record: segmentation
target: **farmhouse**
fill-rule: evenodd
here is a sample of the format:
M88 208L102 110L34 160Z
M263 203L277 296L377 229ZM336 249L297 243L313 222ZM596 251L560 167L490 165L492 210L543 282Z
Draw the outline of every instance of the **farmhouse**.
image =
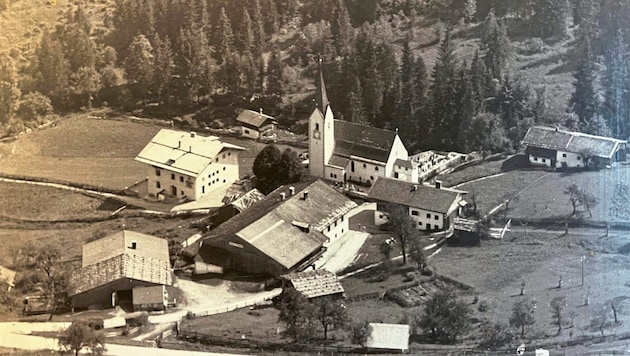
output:
M295 290L303 294L307 299L311 299L326 296L342 297L344 290L335 273L325 270L313 270L288 274L281 277L285 283L285 286L289 286L295 288Z
M403 353L409 350L409 345L410 329L409 325L377 323L368 323L371 329L371 333L368 337L366 345L368 351L393 352Z
M345 234L349 230L348 213L358 205L322 181L318 180L309 182L300 182L290 187L282 186L234 217L225 222L207 234L201 242L196 258L206 263L243 273L276 276L303 270L312 265L324 252L328 244Z
M240 113L236 120L242 136L247 138L258 139L262 137L273 137L275 134L277 125L277 121L271 116L263 114L261 109L259 113L251 110L245 110Z
M239 169L238 160L239 152L245 150L241 147L220 141L218 137L198 135L194 132L187 133L166 129L161 129L134 159L147 165L148 196L159 200L172 199L180 201L187 200L197 200L221 188L227 188L239 178Z
M463 200L466 192L442 187L440 181L436 181L433 187L380 177L373 185L368 193L368 199L377 202L377 208L375 212L375 223L379 225L387 222L387 215L384 208L389 204L395 204L405 207L411 217L417 224L417 228L421 230L436 231L451 229L455 219L459 215L462 208L467 203Z
M124 230L113 235L83 245L82 252L82 267L72 273L70 280L70 295L73 307L81 309L95 307L99 308L120 305L132 305L132 290L139 287L172 285L172 278L167 240L133 231Z
M343 183L349 181L371 184L379 177L385 177L417 182L418 178L417 171L413 173L416 167L409 161L408 152L399 136L397 131L392 131L371 127L336 119L329 104L320 64L320 75L316 97L317 106L309 118L309 169L312 176Z
M576 168L588 166L604 167L616 161L626 160L626 141L611 138L561 130L554 128L539 126L529 128L522 143L526 148L526 154L531 165L554 168Z

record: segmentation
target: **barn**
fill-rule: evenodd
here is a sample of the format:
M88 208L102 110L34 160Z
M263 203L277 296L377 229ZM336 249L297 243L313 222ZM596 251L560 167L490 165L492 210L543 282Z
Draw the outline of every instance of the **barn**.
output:
M113 307L118 305L132 308L133 288L172 285L172 277L167 240L133 231L124 230L117 233L83 245L82 250L82 267L71 274L69 295L71 296L73 309L96 309Z

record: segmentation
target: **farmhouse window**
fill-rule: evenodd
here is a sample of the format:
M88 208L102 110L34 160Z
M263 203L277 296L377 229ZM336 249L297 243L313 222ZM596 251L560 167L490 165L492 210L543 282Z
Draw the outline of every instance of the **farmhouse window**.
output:
M226 181L227 180L223 179L223 183L226 183Z
M231 154L231 152L228 152L227 155L230 156Z
M159 188L157 189L161 188L161 185L159 181L157 181L156 184L156 188Z
M330 224L327 228L327 232L330 232L331 229Z
M415 210L412 210L411 215L414 216L418 216L419 214L419 212Z
M544 158L542 158L542 163L546 163L546 159Z
M370 176L370 180L374 180L374 177L372 176Z
M184 181L184 177L182 176L178 177L181 179L179 179L181 183L182 182Z
M204 194L205 192L205 186L200 187L202 188L202 192L200 193Z
M438 225L434 225L434 229L437 230L439 229L439 226Z
M344 217L342 214L341 219L342 223L344 221Z
M226 167L223 167L223 171L227 170L226 169Z
M379 169L379 167L377 166L375 166L375 171L378 171Z
M399 178L399 173L397 172L395 172L395 178Z
M567 156L566 153L563 153L562 156L564 158L568 157Z
M330 177L332 178L333 177L333 173L330 173Z
M181 191L180 192L182 196L186 194L185 193L183 190Z
M419 221L418 224L420 226L422 226L423 222L422 224L422 221Z
M216 157L215 160L215 162L218 162L219 158L220 157Z
M577 156L577 160L581 160L581 156Z
M222 156L223 160L224 159L226 158L226 154L224 153Z
M435 220L439 220L439 215L435 215L434 218Z
M160 176L161 175L161 171L158 169L156 169L155 174L156 176Z
M244 132L245 134L249 134L249 130L245 129Z
M427 213L426 216L429 220L431 218L431 214L429 213Z
M534 157L534 161L538 161L538 157Z
M172 173L171 175L171 179L174 180L175 180L175 174Z
M364 162L363 167L364 168L366 168L366 164Z

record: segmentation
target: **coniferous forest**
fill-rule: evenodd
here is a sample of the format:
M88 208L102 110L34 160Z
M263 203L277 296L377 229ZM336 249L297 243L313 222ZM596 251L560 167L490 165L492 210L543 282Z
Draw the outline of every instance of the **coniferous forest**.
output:
M40 25L33 51L14 46L0 53L0 119L3 135L10 135L45 121L50 114L62 115L96 107L109 107L124 113L142 110L148 116L191 116L207 125L215 119L234 116L234 108L261 108L279 117L281 125L297 133L304 132L301 123L313 109L314 80L321 57L330 103L337 118L390 129L398 128L403 140L414 149L497 152L516 150L527 128L535 124L553 125L583 132L626 138L630 135L630 75L627 43L630 33L630 0L291 0L118 0L110 2L76 2L60 8L55 23ZM532 85L526 68L515 64L524 59L554 48L560 70L572 75L562 88L565 100L556 100L545 85ZM419 39L420 28L432 28L432 38L427 42L426 29Z

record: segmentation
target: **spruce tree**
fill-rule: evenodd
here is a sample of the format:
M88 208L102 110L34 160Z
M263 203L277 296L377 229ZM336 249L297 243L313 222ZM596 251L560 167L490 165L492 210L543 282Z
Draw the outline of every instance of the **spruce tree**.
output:
M473 97L473 101L475 112L479 112L485 110L485 99L487 95L488 89L492 89L492 85L485 66L484 63L480 57L478 51L475 52L470 69L470 78ZM493 94L493 90L492 92L489 94Z
M431 126L432 139L436 148L446 150L453 149L454 142L458 135L457 111L456 86L456 75L457 65L453 47L450 36L450 29L447 29L439 46L438 55L432 74L430 109L433 121Z
M240 41L241 43L241 50L244 54L246 52L255 53L255 39L253 25L250 15L247 9L244 9L243 16L243 22L241 25Z
M155 59L154 63L155 67L152 86L156 96L162 102L167 102L169 97L169 91L171 85L174 63L174 55L169 38L162 39L158 36L154 39L155 47Z
M266 40L266 35L264 25L264 21L262 17L260 0L254 0L251 9L251 15L252 25L254 40L254 48L252 53L255 59L258 61L263 51L263 47Z
M64 55L62 46L59 40L57 39L45 29L43 33L40 45L36 53L37 63L37 85L38 91L52 99L59 98L66 90L70 73L70 66Z
M593 58L591 51L590 43L583 44L583 48L574 76L574 92L571 97L569 105L569 109L579 117L578 128L581 132L591 133L596 130L592 127L599 109L599 104L594 85L595 78Z
M283 81L282 75L283 73L282 68L281 57L279 49L276 46L273 50L267 64L266 73L266 94L280 96L283 94L283 89L282 85Z
M475 95L473 89L471 78L471 73L469 70L466 62L464 62L458 74L457 93L458 102L457 111L457 122L459 123L457 141L457 149L463 152L469 152L473 149L469 143L470 132L469 132L473 117L477 114L477 106L475 102Z
M412 72L413 78L413 96L414 100L412 106L414 113L413 118L416 122L415 142L421 148L429 148L430 140L430 115L426 112L428 104L427 99L427 93L429 85L427 76L427 72L425 63L421 56L418 56L414 64Z
M626 139L630 134L630 70L628 54L628 46L624 39L623 32L619 29L615 40L615 44L611 47L606 56L606 70L604 78L604 85L605 90L602 114L606 118L613 135L618 138Z
M415 113L413 106L415 102L415 78L413 75L414 58L410 48L410 35L407 34L403 43L401 58L400 76L401 78L401 98L398 112L398 116L401 118L412 119Z
M154 61L153 48L149 40L143 35L138 35L133 38L128 50L129 55L128 55L125 62L125 69L129 82L134 85L134 88L137 95L146 100L149 89L152 83L154 71Z
M485 52L484 59L484 63L492 78L500 79L505 68L510 55L510 42L505 29L502 23L496 19L494 12L491 11L486 18L484 25L484 32L481 41L481 47Z
M349 54L351 50L351 46L353 35L353 30L347 8L344 0L337 0L334 4L331 25L332 38L335 49L338 56L345 56Z
M362 91L361 82L358 77L354 77L354 83L353 88L348 94L348 98L350 113L349 117L351 122L361 124L363 125L366 124L364 117L365 117L364 110L364 106L362 101L363 95Z
M231 56L232 53L234 53L234 39L233 30L231 22L226 13L225 8L221 8L221 12L220 14L219 21L220 41L217 50L218 57L219 59L218 64L221 64L226 58Z
M531 19L536 30L532 35L538 36L544 38L555 36L564 37L567 32L567 24L566 24L569 14L568 0L535 0L534 7L533 6L534 14Z

